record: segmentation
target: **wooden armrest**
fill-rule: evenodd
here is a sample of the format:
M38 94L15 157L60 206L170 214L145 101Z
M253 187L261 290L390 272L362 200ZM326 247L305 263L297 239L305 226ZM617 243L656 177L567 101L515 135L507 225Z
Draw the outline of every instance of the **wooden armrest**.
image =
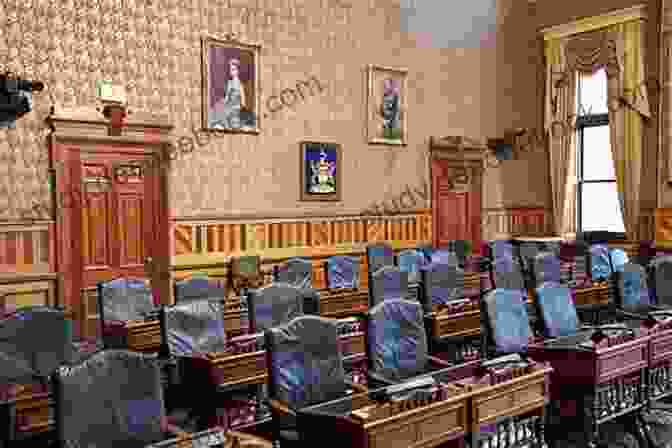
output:
M451 367L454 365L444 360L430 355L428 358L429 362L433 364L437 365L441 367Z
M271 399L270 398L269 402L271 409L279 413L292 416L296 416L296 415L295 411L291 410L286 404L277 400Z
M348 382L348 385L353 389L355 393L364 393L368 392L368 388L367 387L356 383L352 383Z

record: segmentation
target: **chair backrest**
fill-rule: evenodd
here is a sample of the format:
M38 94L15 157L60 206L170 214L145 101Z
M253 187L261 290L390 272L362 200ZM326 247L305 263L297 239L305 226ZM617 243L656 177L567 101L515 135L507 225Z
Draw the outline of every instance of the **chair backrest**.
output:
M534 259L532 272L533 274L535 288L544 283L549 282L561 283L562 276L561 275L561 263L560 258L551 252L541 252L536 255Z
M270 328L287 323L294 318L304 314L303 307L303 301L304 297L302 289L285 283L272 283L267 286L249 291L248 299L248 307L250 326L250 331L254 333L260 333Z
M342 358L338 338L338 321L317 316L299 316L279 326L267 329L265 333L265 342L269 375L269 393L271 398L278 399L295 409L345 396L347 388Z
M484 341L494 343L494 350L498 353L521 353L527 350L532 332L529 322L526 301L526 294L521 289L501 289L497 288L486 294L482 302L486 312L480 311L486 322L485 328L487 333Z
M366 252L368 271L370 275L376 272L381 268L387 266L395 266L395 256L392 248L389 244L382 242L378 243L371 244L366 247Z
M651 288L656 305L665 305L672 306L672 255L655 257L650 263L651 279Z
M512 257L506 255L502 255L494 259L490 266L492 283L495 289L512 289L521 290L525 289L525 281L521 265Z
M72 323L67 320L63 311L54 308L43 306L33 306L20 309L0 319L0 352L9 359L16 360L17 366L28 367L33 374L45 378L52 374L60 365L71 360L73 355ZM1 380L4 372L0 371Z
M274 281L283 283L287 283L302 288L312 288L312 280L313 266L311 261L303 258L291 258L283 265L278 267L274 272Z
M125 322L143 320L148 313L150 313L156 309L153 301L151 288L149 284L146 280L134 278L120 278L107 282L98 284L98 298L100 318L103 329L107 322L117 321L118 322Z
M489 257L494 260L502 256L514 257L514 249L512 243L508 240L492 240L488 244Z
M327 260L326 265L327 281L329 289L359 289L360 263L359 258L347 256L332 256Z
M573 301L570 289L562 285L558 282L549 281L541 284L535 291L535 298L544 329L544 335L547 337L558 337L571 335L576 333L579 325L578 318L575 305Z
M190 301L163 308L161 312L161 326L164 345L171 355L187 357L208 353L215 353L224 351L226 347L226 337L223 316L223 304L217 300L204 300Z
M408 282L408 274L396 267L392 266L383 266L373 273L369 282L369 307L372 307L384 300L397 299L406 299L409 293Z
M471 241L463 240L452 240L449 245L451 251L456 255L458 262L460 266L464 266L466 261L468 249L471 247Z
M385 300L369 310L367 316L366 346L369 369L372 373L392 381L400 381L426 372L428 364L428 345L424 322L422 306L417 301L401 300Z
M175 303L181 303L186 301L207 299L218 300L224 300L225 296L225 289L222 282L202 276L192 276L175 283L174 291Z
M155 355L119 350L105 350L95 354L79 364L71 367L61 367L54 375L54 393L56 408L56 427L59 443L64 447L85 447L110 448L122 446L136 447L160 441L163 437L161 422L165 415L163 396L160 380L160 372Z
M421 300L425 313L430 313L434 305L438 305L445 304L452 301L464 298L464 271L456 265L437 264L432 263L422 268L422 281L423 285L421 297Z
M417 250L419 251L424 255L427 262L431 261L431 257L434 250L433 246L428 244L429 245L423 245L417 246Z
M618 272L622 271L624 265L630 261L628 256L626 252L622 249L618 248L614 248L609 251L610 258L612 267L614 272Z
M637 264L628 262L623 265L622 271L616 272L616 280L617 298L623 308L647 306L652 304L651 295L648 286L647 278L645 269L641 266Z
M418 284L421 280L420 269L429 263L423 253L416 249L409 249L400 252L397 257L397 261L399 269L405 272L407 272L409 284Z
M609 248L607 245L599 244L590 245L589 252L588 265L591 278L594 281L605 281L610 279L613 270L609 253Z
M437 263L453 265L458 266L460 263L457 255L453 252L449 250L445 249L440 249L434 251L431 256L431 263Z

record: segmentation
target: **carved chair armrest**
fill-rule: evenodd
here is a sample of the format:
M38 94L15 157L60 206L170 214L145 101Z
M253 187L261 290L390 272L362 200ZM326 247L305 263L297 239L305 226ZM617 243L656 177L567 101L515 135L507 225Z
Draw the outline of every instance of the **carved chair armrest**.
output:
M255 352L257 344L262 333L256 333L252 334L246 334L232 338L227 341L227 346L226 351L236 353L249 351L250 347L255 347L251 349Z
M452 367L454 365L449 362L434 356L429 355L428 358L429 363L439 367L442 368Z

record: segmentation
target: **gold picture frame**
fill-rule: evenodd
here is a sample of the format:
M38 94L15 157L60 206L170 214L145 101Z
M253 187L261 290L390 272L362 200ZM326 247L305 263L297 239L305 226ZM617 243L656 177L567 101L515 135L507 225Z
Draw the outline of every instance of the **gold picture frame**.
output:
M304 141L300 143L300 201L341 201L342 193L342 149L340 144L324 142Z
M258 134L261 128L260 91L260 45L241 41L231 32L222 38L208 36L202 37L202 129L206 131L216 131L234 133Z
M407 111L407 80L408 70L401 68L397 68L369 65L367 69L367 138L369 144L379 144L405 146L408 140Z

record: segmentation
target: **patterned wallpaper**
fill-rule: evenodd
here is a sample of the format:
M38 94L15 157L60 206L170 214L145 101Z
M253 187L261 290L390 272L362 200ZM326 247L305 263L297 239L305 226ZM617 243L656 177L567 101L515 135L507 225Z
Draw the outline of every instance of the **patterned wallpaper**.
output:
M400 31L399 4L383 0L268 0L246 1L224 0L3 0L0 4L0 70L9 69L25 77L44 81L47 87L34 97L34 111L19 121L16 130L0 130L0 219L49 218L47 210L33 210L35 204L46 202L49 193L44 120L54 102L67 107L95 105L95 81L106 79L125 85L130 109L167 113L175 125L176 139L201 126L201 37L236 32L242 40L261 44L261 109L267 98L313 75L325 87L325 91L263 120L261 135L231 135L212 138L211 143L176 161L172 169L171 202L176 216L221 215L262 212L270 214L333 213L357 213L373 202L395 195L404 184L421 185L426 180L424 155L429 135L462 134L480 136L493 127L491 112L484 113L494 76L494 49L443 49L417 48L413 37ZM364 133L366 93L365 67L368 63L409 69L409 146L400 148L367 145ZM337 205L298 202L299 141L306 139L333 141L343 144L344 200Z

